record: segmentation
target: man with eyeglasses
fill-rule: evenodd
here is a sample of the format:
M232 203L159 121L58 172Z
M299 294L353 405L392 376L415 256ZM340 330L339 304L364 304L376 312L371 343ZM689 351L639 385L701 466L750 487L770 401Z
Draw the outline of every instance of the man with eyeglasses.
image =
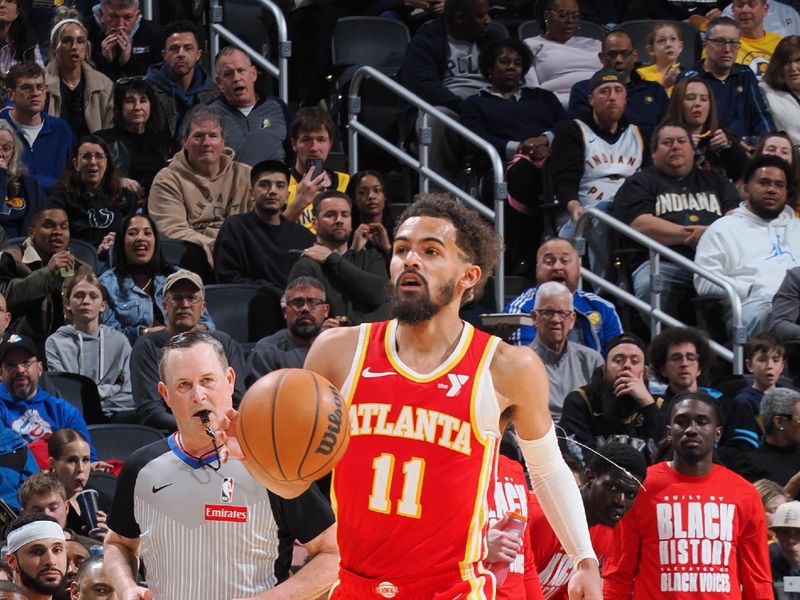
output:
M30 174L48 192L69 162L73 151L74 141L73 134L67 122L59 118L46 114L45 109L47 92L44 69L33 61L23 61L11 66L5 81L8 97L14 105L0 110L0 118L10 122L23 144L23 154L22 159Z
M549 409L554 422L559 422L564 399L570 391L587 383L595 369L603 365L603 356L598 352L581 344L568 342L568 335L575 325L576 318L572 294L567 287L555 280L541 284L537 291L534 307L531 314L538 335L530 346L541 358L547 372L550 392Z
M61 398L52 395L39 387L44 367L38 357L37 349L32 339L13 334L7 341L0 344L0 364L2 384L0 388L0 419L5 426L16 432L30 445L48 437L57 430L69 428L78 431L90 442L91 456L94 461L95 455L87 425L81 413L72 404Z
M219 340L201 331L186 331L166 342L158 362L158 391L176 418L177 433L140 449L125 460L107 522L110 530L105 539L104 563L121 599L157 598L161 600L254 598L280 598L295 599L320 597L335 581L339 557L332 509L315 484L292 500L283 499L252 478L241 460L229 456L218 432L226 411L230 411L237 372L229 364ZM282 570L283 538L298 539L313 558L289 579ZM141 557L145 557L149 591L137 585L134 575Z
M247 360L245 383L247 388L263 375L282 368L302 368L310 347L322 330L341 325L337 319L329 318L329 305L326 301L324 286L317 280L311 277L303 276L291 281L281 299L281 304L287 327L260 340L249 354Z
M619 74L626 88L627 98L624 115L627 120L639 127L647 140L652 130L660 121L667 108L668 97L662 85L654 82L643 80L635 70L635 66L639 58L637 50L633 46L630 36L625 31L611 31L605 35L599 57L604 68L613 69ZM571 116L586 121L591 118L592 109L588 101L588 89L589 79L573 84L570 95L568 110Z
M166 318L166 327L158 331L141 335L133 346L130 364L133 396L136 407L136 415L139 423L169 431L175 431L177 423L170 409L164 402L158 390L159 375L158 368L158 357L163 346L175 335L190 331L200 331L206 329L198 322L206 307L204 299L204 285L199 275L187 270L181 269L168 276L164 286L164 310ZM244 373L244 362L241 349L236 341L222 331L208 331L209 335L219 341L224 349L228 361L237 373ZM237 406L245 391L242 377L237 379L234 388L234 402Z
M710 387L700 385L710 376L713 355L707 338L700 330L689 327L682 328L669 327L653 338L647 350L651 367L656 379L664 386L660 392L654 389L655 397L665 405L669 405L679 393L700 391L720 400L722 433L718 444L722 458L727 461L734 459L738 450L749 451L758 446L760 431L753 414L740 403L731 398L723 398L722 392Z
M715 98L719 126L728 128L742 138L759 137L768 132L776 129L768 108L758 86L758 81L750 68L735 62L741 45L739 25L732 19L724 16L713 19L706 30L703 45L706 56L695 66L685 70L678 76L678 81L689 76L697 76L707 82Z

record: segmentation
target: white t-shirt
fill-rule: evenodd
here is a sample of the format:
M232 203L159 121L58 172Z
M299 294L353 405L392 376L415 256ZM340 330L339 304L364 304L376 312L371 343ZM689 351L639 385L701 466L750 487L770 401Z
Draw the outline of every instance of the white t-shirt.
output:
M449 90L461 98L465 99L478 93L487 83L479 71L478 66L479 49L477 43L460 41L448 36L448 57L445 77L443 83Z

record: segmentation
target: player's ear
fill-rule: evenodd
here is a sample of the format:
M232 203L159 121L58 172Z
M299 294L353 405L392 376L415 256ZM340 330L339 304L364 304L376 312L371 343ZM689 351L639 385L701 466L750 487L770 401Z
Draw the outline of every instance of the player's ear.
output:
M464 289L470 289L475 287L480 281L482 273L481 268L477 265L471 265L467 267L462 275L461 280Z

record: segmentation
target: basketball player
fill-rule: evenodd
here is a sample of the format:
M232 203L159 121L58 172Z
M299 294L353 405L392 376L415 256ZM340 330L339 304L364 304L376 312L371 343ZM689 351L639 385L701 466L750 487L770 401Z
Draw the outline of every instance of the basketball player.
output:
M478 297L497 261L501 243L477 214L446 195L424 194L399 219L390 271L394 320L323 332L311 348L304 366L324 376L342 391L350 410L351 436L349 449L334 471L332 500L336 509L341 560L338 580L331 597L335 600L394 598L398 600L466 600L494 598L495 580L483 565L487 504L497 459L497 448L508 418L513 421L540 500L560 539L577 566L570 597L600 600L601 592L597 561L591 545L581 499L574 478L561 457L548 408L548 383L543 365L530 349L506 344L460 320L459 308L466 299Z

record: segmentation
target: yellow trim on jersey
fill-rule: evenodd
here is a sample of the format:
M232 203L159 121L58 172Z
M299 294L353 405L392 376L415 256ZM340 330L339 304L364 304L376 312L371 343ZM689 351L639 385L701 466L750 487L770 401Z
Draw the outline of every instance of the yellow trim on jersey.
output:
M360 379L360 375L366 356L371 331L372 323L365 323L360 325L359 337L356 349L354 354L352 367L346 378L341 390L342 396L345 400L348 407L350 406L356 389Z
M462 360L469 348L474 334L474 327L465 321L460 340L450 356L439 366L431 372L424 374L417 373L404 364L397 353L395 341L398 323L396 319L389 322L386 331L384 342L386 355L391 365L399 374L412 381L419 383L428 383L437 379L446 373Z

